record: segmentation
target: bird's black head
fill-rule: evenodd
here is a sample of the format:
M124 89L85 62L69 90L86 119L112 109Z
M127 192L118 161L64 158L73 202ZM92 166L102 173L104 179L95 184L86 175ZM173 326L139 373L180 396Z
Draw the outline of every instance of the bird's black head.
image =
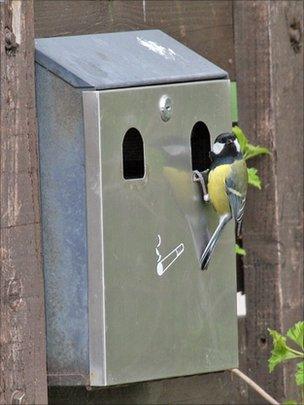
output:
M239 143L237 139L233 133L223 133L218 135L213 144L212 149L210 153L210 159L213 161L218 159L223 160L233 160L237 158L241 158L242 156Z

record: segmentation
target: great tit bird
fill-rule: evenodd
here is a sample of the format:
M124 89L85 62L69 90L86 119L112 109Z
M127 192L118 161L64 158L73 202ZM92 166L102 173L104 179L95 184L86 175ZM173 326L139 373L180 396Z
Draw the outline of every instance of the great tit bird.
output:
M219 216L219 223L215 231L209 241L201 257L200 261L202 270L206 270L215 247L226 224L233 218L235 221L237 234L239 235L245 206L248 181L247 166L242 154L238 140L232 133L221 133L215 140L210 155L211 163L210 170L208 174L208 184L207 186L210 199L213 206Z

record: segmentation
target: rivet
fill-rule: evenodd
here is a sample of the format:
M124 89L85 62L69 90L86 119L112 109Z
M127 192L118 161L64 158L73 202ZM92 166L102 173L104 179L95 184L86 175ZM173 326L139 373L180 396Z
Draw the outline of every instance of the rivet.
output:
M166 95L164 95L160 98L159 103L159 107L161 118L164 122L166 122L171 118L172 112L172 101L170 97Z

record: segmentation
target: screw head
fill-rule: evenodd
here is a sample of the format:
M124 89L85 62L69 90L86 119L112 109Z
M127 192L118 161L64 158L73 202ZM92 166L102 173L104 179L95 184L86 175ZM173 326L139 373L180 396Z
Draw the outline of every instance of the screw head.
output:
M172 101L170 97L166 95L164 95L160 98L159 103L159 107L161 118L164 122L166 122L171 118L172 112Z

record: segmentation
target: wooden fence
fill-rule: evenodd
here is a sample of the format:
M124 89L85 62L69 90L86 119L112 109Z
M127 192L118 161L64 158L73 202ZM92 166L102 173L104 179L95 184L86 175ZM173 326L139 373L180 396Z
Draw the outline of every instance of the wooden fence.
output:
M141 1L113 0L5 0L0 2L1 112L0 165L1 169L0 190L1 211L0 336L0 403L47 403L43 285L41 259L38 156L35 111L33 37L40 37L159 28L228 71L231 79L238 83L239 122L252 141L269 147L273 155L254 162L263 180L263 191L250 190L244 228L244 245L248 252L243 263L248 315L239 321L240 368L277 399L296 398L296 389L292 376L292 366L281 367L269 376L267 365L271 344L267 331L269 327L284 331L303 316L303 51L303 1L237 1L145 0ZM56 403L151 403L262 403L259 397L227 372L136 384L128 386L92 391L80 387L72 389L52 388L49 392L49 402Z

